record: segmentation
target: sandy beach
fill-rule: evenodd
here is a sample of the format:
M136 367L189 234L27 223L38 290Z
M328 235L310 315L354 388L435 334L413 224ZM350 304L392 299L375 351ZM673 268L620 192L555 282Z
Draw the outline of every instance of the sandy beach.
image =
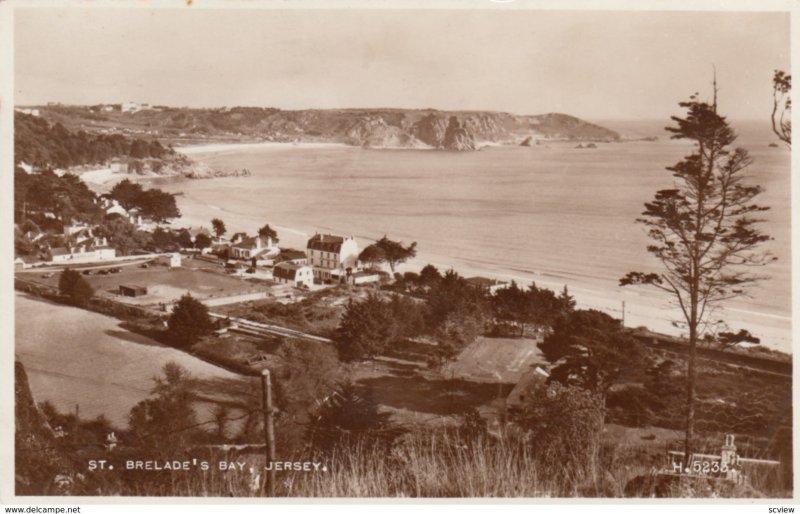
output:
M347 145L335 143L315 143L307 142L289 143L264 141L255 143L218 143L180 146L174 147L175 151L179 152L186 155L205 154L236 151L242 151L255 149L262 150L274 149L284 150L293 148L300 149L312 149L331 148L346 147Z

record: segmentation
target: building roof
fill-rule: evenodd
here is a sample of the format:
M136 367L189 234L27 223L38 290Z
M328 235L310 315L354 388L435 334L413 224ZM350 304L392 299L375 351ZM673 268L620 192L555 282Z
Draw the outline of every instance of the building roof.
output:
M233 248L252 249L257 249L257 240L260 239L261 241L261 249L267 249L270 245L269 239L261 236L255 236L253 237L245 237L241 242L236 244L232 246Z
M285 262L274 266L273 271L273 275L275 278L279 278L291 280L295 279L298 271L304 268L308 268L308 266L295 264Z
M488 288L493 286L502 285L508 285L508 282L502 281L496 279L492 279L484 277L477 276L475 277L470 277L465 279L468 284L478 287Z
M519 381L508 395L506 402L510 405L518 404L522 403L532 395L538 387L545 385L550 374L546 369L538 365L532 365L530 370L523 374Z
M121 289L123 288L138 291L147 291L147 287L145 286L134 284L120 284L119 287Z
M288 261L301 259L305 259L308 257L304 251L292 249L282 249L278 258L282 261Z
M307 244L308 249L334 253L338 253L341 249L342 244L346 240L344 237L327 234L316 234L310 238Z

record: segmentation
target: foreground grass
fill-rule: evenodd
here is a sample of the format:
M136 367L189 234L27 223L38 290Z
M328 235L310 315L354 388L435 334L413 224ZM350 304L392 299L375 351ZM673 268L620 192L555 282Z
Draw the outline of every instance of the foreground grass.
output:
M575 472L568 462L545 465L539 465L529 443L462 436L439 432L409 436L389 451L362 445L334 452L326 456L300 456L289 460L317 462L320 466L320 471L277 471L276 495L283 497L356 497L603 497L652 496L655 489L631 489L629 484L637 477L647 478L652 468L652 454L647 458L635 457L616 447L606 447L593 465L582 472ZM243 497L263 497L263 456L251 454L246 456L217 455L211 459L245 461L243 471L220 471L215 465L207 472L175 473L154 477L150 475L107 477L97 494L110 495ZM680 497L786 497L790 492L776 489L777 478L753 469L750 474L752 486L731 487L726 483L712 481L671 483L659 490L661 495ZM654 485L650 478L639 483Z

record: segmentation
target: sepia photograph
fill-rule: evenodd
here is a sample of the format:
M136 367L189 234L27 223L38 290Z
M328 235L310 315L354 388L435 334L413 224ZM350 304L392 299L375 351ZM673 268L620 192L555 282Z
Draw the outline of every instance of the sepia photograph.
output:
M5 234L13 230L13 290L6 290L8 341L13 341L13 462L14 497L240 498L267 503L277 498L618 499L793 499L793 426L791 9L707 10L586 8L564 10L541 2L449 2L442 9L401 2L322 7L300 2L187 2L14 3L5 9L13 101L2 100L13 127L4 175L13 191Z

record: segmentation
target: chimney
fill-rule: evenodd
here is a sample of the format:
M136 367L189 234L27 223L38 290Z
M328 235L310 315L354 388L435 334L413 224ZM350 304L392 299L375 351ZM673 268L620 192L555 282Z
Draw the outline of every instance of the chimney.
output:
M320 234L320 242L324 241L324 234Z
M260 236L256 236L256 249L261 249L261 236L259 235Z

